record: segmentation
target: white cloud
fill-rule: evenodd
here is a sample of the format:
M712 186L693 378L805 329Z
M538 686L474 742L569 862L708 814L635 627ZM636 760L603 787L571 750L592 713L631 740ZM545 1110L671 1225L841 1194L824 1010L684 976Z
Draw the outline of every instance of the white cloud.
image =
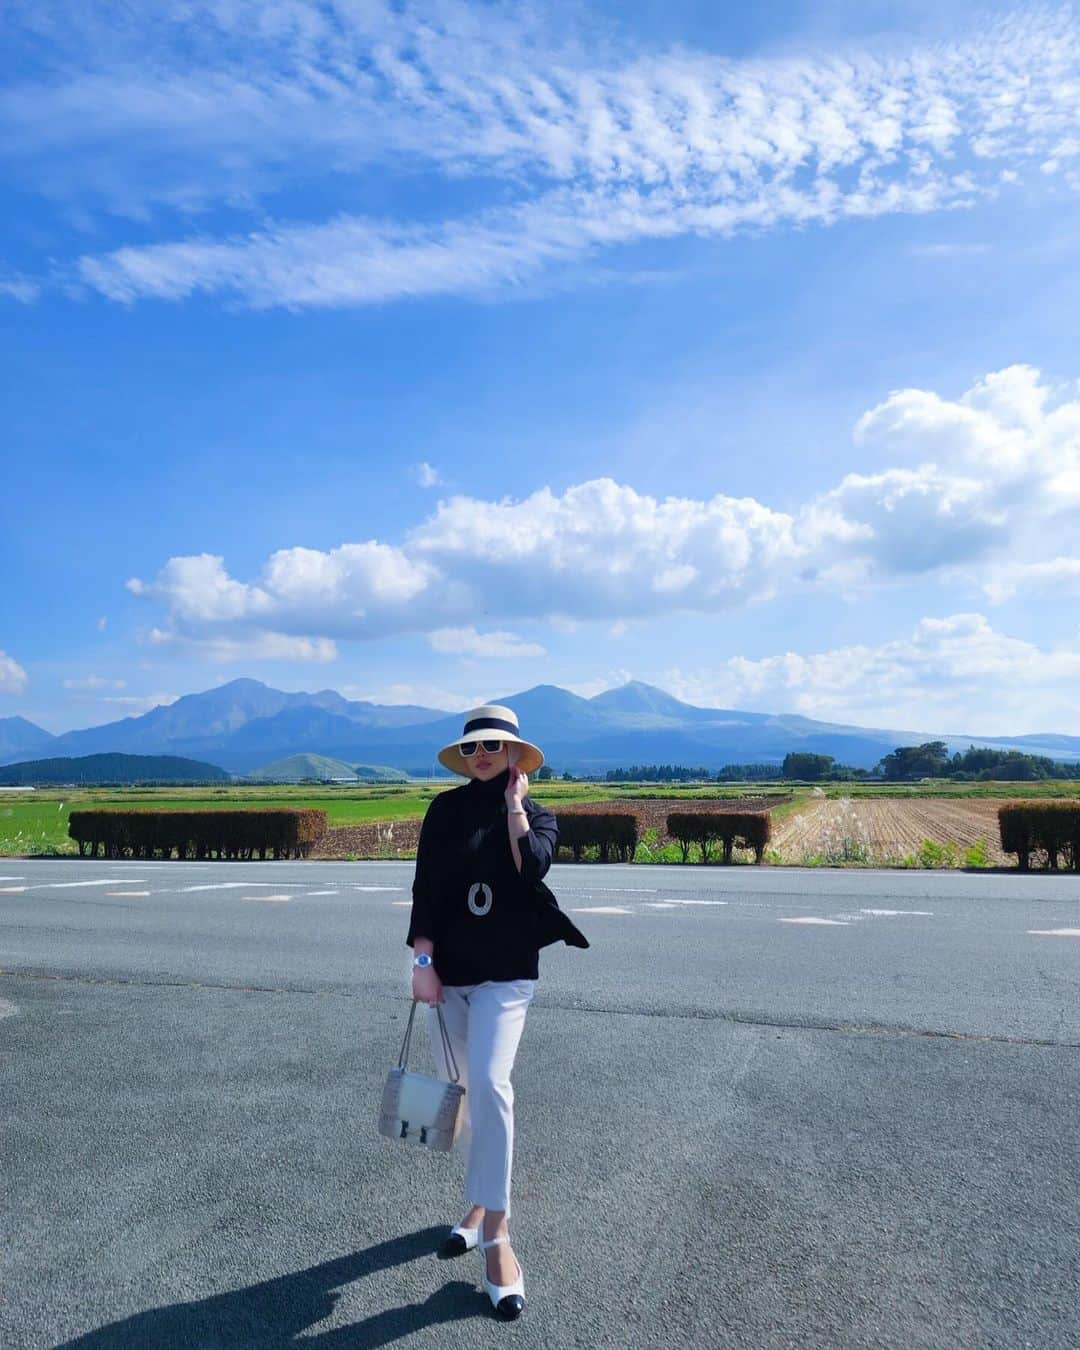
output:
M126 681L122 679L115 679L94 675L84 677L63 679L63 688L72 689L98 690L105 689L122 689L126 687Z
M889 574L920 573L960 560L978 557L1007 536L1009 522L1004 511L993 509L983 480L956 475L929 463L918 470L892 469L874 475L848 474L839 486L812 503L804 514L806 522L816 524L820 519L847 524L846 538L853 542L856 555L865 566Z
M1050 593L1060 598L1080 596L1080 557L1058 557L1050 560L1033 563L1015 563L997 568L984 580L983 587L988 597L997 604L1019 593L1028 594Z
M0 650L0 693L11 694L19 694L24 691L28 683L28 677L24 668L4 651Z
M991 251L991 246L985 243L969 242L956 242L948 243L943 242L931 244L913 245L906 250L908 255L914 257L949 260L958 258L983 256Z
M340 690L347 698L384 705L413 705L450 712L462 712L470 707L481 706L488 700L485 694L474 691L470 693L461 693L427 683L394 682L389 684L376 686L352 684L343 685Z
M103 632L106 630L108 622L108 617L104 615L97 620L97 627L98 631Z
M226 574L222 556L203 554L170 558L155 583L145 583L138 578L131 578L126 585L135 595L168 600L170 608L178 619L196 622L209 622L238 619L265 611L270 605L270 597L258 588L241 584Z
M45 35L53 66L38 83L13 84L0 95L0 143L23 174L54 191L58 179L145 219L148 201L187 213L221 199L234 209L257 208L259 195L303 171L332 180L379 164L385 172L430 172L499 186L504 206L430 224L347 215L270 223L258 208L258 227L219 238L189 235L82 258L74 269L83 283L118 301L216 293L256 306L354 305L422 295L508 291L541 271L637 240L704 236L963 206L1010 190L1022 169L1053 163L1063 184L1080 188L1080 138L1076 137L1080 35L1071 10L1024 12L933 47L736 61L686 47L660 52L637 49L576 23L564 7L354 4L308 0L204 0L194 7L128 9L121 22L108 4L91 5L79 24L45 1L19 11L20 26Z
M1080 714L1075 695L1080 676L1080 636L1046 648L995 630L982 614L970 613L923 618L909 637L874 645L853 645L806 655L788 652L756 660L734 657L713 670L666 670L656 680L684 701L706 706L752 707L865 725L955 734L1014 735L1052 730L1080 733Z
M81 257L75 267L80 281L113 301L129 303L142 299L179 300L198 293L231 295L252 308L349 306L451 294L490 295L518 287L552 265L576 263L615 245L693 235L729 236L744 229L761 230L783 225L828 224L844 217L931 211L961 204L972 196L970 187L946 176L913 183L873 183L843 197L821 181L806 190L769 178L750 199L686 201L689 188L603 186L588 192L558 189L542 195L526 206L499 209L430 226L386 224L351 215L315 225L282 223L264 231L217 240L199 239L122 248L105 255Z
M487 595L506 612L541 615L557 613L575 618L629 617L663 612L682 603L694 608L723 609L762 593L779 574L789 573L800 552L792 536L792 518L749 498L736 499L719 494L705 501L671 497L659 500L606 477L570 487L559 497L544 487L520 501L485 502L461 496L440 502L433 516L409 535L409 547L480 596Z
M336 660L338 654L336 644L329 638L286 634L272 631L253 629L234 635L195 636L170 629L152 628L147 638L153 645L183 647L215 663L226 663L236 661L273 661L326 663Z
M981 484L981 508L992 513L1005 509L1015 512L1022 501L1041 518L1057 516L1080 507L1080 381L1054 386L1044 382L1038 369L1019 363L983 377L954 402L929 391L912 389L896 391L859 420L855 434L858 445L907 456L929 455L956 476L953 497L958 491L966 503L977 510Z
M207 636L216 625L232 624L236 631L253 630L246 648L274 660L272 653L288 646L281 633L294 633L294 656L282 659L334 660L333 643L308 639L312 629L360 636L381 634L385 624L400 624L412 601L427 587L432 573L423 562L414 562L398 549L373 540L324 551L301 547L278 550L267 561L258 584L241 583L228 576L221 556L204 554L171 558L152 583L133 578L127 584L134 594L166 604L172 623L196 638ZM282 617L299 626L278 631Z
M103 696L96 701L128 710L131 714L136 715L149 711L154 707L167 706L177 701L180 695L172 693L156 693L145 695Z
M0 268L0 296L25 304L31 304L40 296L41 288L38 283L19 273L10 271Z
M417 482L424 488L441 485L444 481L436 468L426 462L416 465L414 470Z
M1014 366L982 378L956 400L919 388L895 391L858 421L854 434L859 453L886 466L851 474L788 514L749 497L655 498L606 477L571 486L559 495L546 486L522 498L491 501L457 495L444 500L397 545L371 540L326 551L297 547L277 551L252 583L233 579L218 555L170 558L154 582L130 581L132 591L166 606L170 631L197 641L295 642L297 659L332 659L332 639L377 639L408 631L440 634L433 642L498 649L504 655L540 655L503 630L482 637L468 626L476 617L543 620L564 635L585 621L642 622L677 610L720 613L807 585L842 593L938 572L1002 597L1018 585L1054 580L1064 564L1043 562L1046 552L1073 536L1080 512L1080 386L1049 386L1032 367Z
M540 657L546 655L546 649L540 644L523 640L514 633L505 631L493 631L482 633L472 626L436 629L427 635L432 649L441 654L481 660Z
M129 302L143 298L177 300L197 292L234 294L253 308L349 305L382 302L400 298L487 291L529 277L550 259L574 257L583 247L579 230L572 241L560 240L558 230L528 232L520 213L511 212L430 227L382 224L351 216L316 225L283 225L264 232L220 240L197 240L120 249L102 257L85 257L77 264L80 280L114 301Z
M343 601L350 605L354 617L361 619L407 604L425 589L430 578L427 567L409 558L397 548L373 540L356 544L344 544L329 552L300 547L280 550L271 556L265 568L257 603L249 612L259 612L265 595L266 609L272 608L275 603L305 608L315 618L326 604L336 609Z
M563 687L583 698L591 698L614 688L618 688L634 679L634 673L624 669L611 669L602 676L583 681L569 682L563 683Z

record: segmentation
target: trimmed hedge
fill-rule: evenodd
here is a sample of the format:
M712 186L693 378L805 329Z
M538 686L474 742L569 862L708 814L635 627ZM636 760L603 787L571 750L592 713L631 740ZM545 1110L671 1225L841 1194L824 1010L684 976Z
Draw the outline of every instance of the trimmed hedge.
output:
M570 849L575 863L580 862L584 848L595 845L599 848L601 862L617 861L632 862L637 844L638 819L633 813L563 812L558 815L558 848Z
M99 847L104 858L172 858L201 860L210 859L298 858L308 856L314 842L327 830L326 810L257 808L246 810L72 810L69 819L69 836L78 843L80 856L98 857Z
M1080 871L1080 802L1038 802L1007 803L998 809L1001 848L1004 852L1017 854L1019 870L1029 870L1033 853L1041 852L1045 855L1047 869L1058 870L1060 860L1069 870Z
M722 857L725 864L731 863L733 848L737 846L754 849L756 864L762 864L765 848L771 837L771 821L767 812L686 812L670 814L667 818L667 832L680 846L684 864L688 859L691 845L695 843L700 846L702 863L709 862L709 845L717 841L722 843Z

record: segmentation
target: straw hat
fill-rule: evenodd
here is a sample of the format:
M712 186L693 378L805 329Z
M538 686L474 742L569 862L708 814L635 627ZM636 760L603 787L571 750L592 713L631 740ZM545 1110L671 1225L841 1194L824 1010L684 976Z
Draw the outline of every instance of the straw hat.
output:
M518 736L518 719L513 710L506 705L484 705L467 711L462 735L439 751L437 758L447 768L465 777L472 777L466 759L460 754L459 745L462 741L497 739L520 747L516 763L525 774L534 773L545 761L540 748Z

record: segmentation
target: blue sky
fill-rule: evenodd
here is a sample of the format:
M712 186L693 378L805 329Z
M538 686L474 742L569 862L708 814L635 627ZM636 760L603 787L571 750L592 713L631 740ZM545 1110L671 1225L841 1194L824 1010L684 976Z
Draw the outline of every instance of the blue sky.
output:
M54 731L110 720L242 674L288 689L335 687L353 697L454 708L547 681L588 694L637 677L694 702L938 732L1080 732L1080 554L1075 541L1080 502L1080 12L1070 6L795 3L730 8L701 3L515 5L287 0L60 4L9 4L0 18L0 321L5 341L0 716L19 713Z

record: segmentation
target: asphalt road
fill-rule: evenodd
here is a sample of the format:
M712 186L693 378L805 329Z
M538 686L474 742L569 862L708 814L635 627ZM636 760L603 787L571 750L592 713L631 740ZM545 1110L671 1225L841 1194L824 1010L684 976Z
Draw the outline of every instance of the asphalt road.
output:
M513 1325L492 1320L477 1252L443 1263L432 1252L461 1211L464 1161L380 1139L374 1125L383 1080L397 1055L409 1006L406 930L411 865L324 863L199 864L0 860L1 1344L21 1347L486 1347L943 1347L1080 1347L1080 879L1066 876L557 865L549 880L593 945L589 951L546 948L514 1075L517 1125L511 1234L525 1273L526 1313Z

